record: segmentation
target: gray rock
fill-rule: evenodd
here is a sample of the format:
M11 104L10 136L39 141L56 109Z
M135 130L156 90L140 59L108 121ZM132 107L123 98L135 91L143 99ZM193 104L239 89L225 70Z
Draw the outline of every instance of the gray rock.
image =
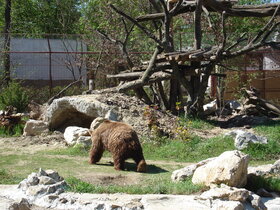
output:
M262 144L267 144L267 138L262 136L258 136L252 133L241 130L235 130L230 132L224 135L229 136L233 136L231 137L235 138L234 144L236 148L236 149L241 150L247 148L249 144L257 144L255 143Z
M58 174L59 173L53 170L49 170L51 169L47 170L46 171L47 176L52 178L53 179L57 182L58 182L65 180Z
M260 196L257 195L253 193L249 193L251 194L248 197L248 199L254 209L259 210L267 210L267 208L262 201Z
M100 116L104 117L112 108L108 105L99 101L96 95L79 95L81 96L65 97L54 100L52 104L47 108L44 114L44 120L49 123L50 129L57 129L64 125L72 118L76 118L76 124L83 125L88 124L88 126L93 119ZM77 117L77 113L80 115ZM83 118L80 117L83 116Z
M68 145L74 145L76 144L79 137L83 136L87 136L91 135L89 133L89 129L76 126L70 126L65 129L64 136L65 140Z
M223 184L219 187L215 187L209 190L204 192L199 196L196 198L205 200L210 199L214 200L215 199L220 199L230 201L236 201L245 202L249 195L249 191L243 188L240 188L230 187L226 185Z
M112 108L114 109L110 109L106 114L104 118L105 118L109 120L115 121L119 121L120 119L120 117L117 110L115 109L117 108Z
M228 105L230 109L235 110L240 110L241 108L241 104L237 101L234 100L230 100L226 102L226 105Z
M280 174L280 159L276 161L273 165L271 169L271 173L278 174Z
M217 110L217 100L215 100L209 103L204 105L203 106L204 114L207 115L209 115L213 113Z
M56 181L50 177L46 176L43 176L39 177L39 184L45 185L49 185L57 183L56 182Z
M278 174L280 173L280 160L278 160L273 164L269 164L263 165L252 167L248 167L248 175L265 176L265 175Z
M171 178L174 181L183 181L187 178L193 175L194 171L199 167L204 165L210 161L214 159L215 158L210 158L199 162L198 163L187 166L181 169L176 170L172 173Z
M77 140L77 142L74 147L80 145L81 145L86 148L87 147L91 146L92 142L91 137L89 136L80 136Z
M249 156L242 153L242 152L236 150L234 151L226 151L216 158L210 161L204 165L197 168L194 173L191 181L195 184L202 184L208 186L212 184L221 184L223 183L233 187L242 187L246 185L247 179L247 171L249 159Z
M25 125L24 129L23 130L23 136L31 136L40 135L44 133L48 133L49 132L48 123L47 123L43 121L35 120L28 120Z

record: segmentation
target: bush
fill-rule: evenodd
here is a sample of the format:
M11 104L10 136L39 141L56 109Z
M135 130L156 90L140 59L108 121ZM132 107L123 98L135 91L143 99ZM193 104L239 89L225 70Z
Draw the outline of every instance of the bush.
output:
M29 100L27 94L24 90L20 85L20 84L15 82L11 82L8 86L9 87L3 88L3 89L0 94L0 109L6 109L6 107L11 106L15 107L17 110L17 112L23 112L26 110L28 103Z

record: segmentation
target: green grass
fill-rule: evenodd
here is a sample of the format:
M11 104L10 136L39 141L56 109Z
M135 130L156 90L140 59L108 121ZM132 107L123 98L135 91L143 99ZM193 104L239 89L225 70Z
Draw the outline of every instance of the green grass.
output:
M218 156L223 152L229 150L233 150L234 148L233 142L232 138L228 137L224 137L220 136L208 139L203 139L199 137L195 136L188 141L171 140L166 142L165 144L160 145L156 147L152 144L144 144L142 145L144 152L146 158L153 160L171 160L181 162L191 162L198 161L212 157Z
M9 174L5 169L0 169L0 184L17 184L25 178L21 177L17 177L13 176L10 172Z
M247 149L241 150L244 152L250 155L253 161L254 160L266 161L269 160L276 160L280 158L280 121L272 121L263 125L257 126L253 129L260 135L266 136L268 140L268 144L251 144Z
M91 148L85 148L81 146L76 146L78 147L74 147L62 148L58 149L45 152L46 154L55 155L59 155L76 156L88 156L89 152L89 149Z
M46 150L30 154L23 149L20 153L16 148L1 148L0 159L0 184L15 184L27 177L31 172L37 172L39 168L56 170L64 177L69 185L69 191L84 193L119 193L142 194L152 193L161 194L189 194L198 192L204 188L193 184L190 178L183 182L173 183L170 178L172 171L184 167L185 163L196 162L212 157L218 156L225 151L234 150L234 140L230 137L219 136L212 138L204 139L197 136L190 136L189 140L180 140L164 138L153 141L143 141L142 145L144 154L148 164L148 173L135 173L135 164L130 161L127 163L128 171L115 171L112 165L108 164L108 160L113 160L110 158L105 158L101 159L101 164L97 165L89 165L87 161L88 157L89 148L77 147L71 147L63 149L50 150ZM266 162L279 159L280 155L280 149L279 145L280 139L280 123L276 122L254 128L259 134L267 136L270 142L266 145L254 144L242 152L250 154L255 164ZM121 175L125 177L131 175L136 176L140 184L123 185L121 183L102 185L93 185L82 180L89 180L82 178L86 175L89 178L99 173L107 174L113 176ZM280 182L279 178L262 178L254 181L257 187L262 187L277 191L280 187ZM213 125L209 122L195 119L191 119L191 123L187 120L180 123L187 123L191 128L200 129L212 129ZM103 157L111 157L110 153L106 152ZM163 160L167 162L156 162L156 166L152 161Z
M203 187L192 183L190 178L183 182L175 183L170 180L170 177L164 176L158 176L151 179L145 179L141 184L135 185L128 185L124 186L114 185L102 186L104 185L93 185L83 181L74 177L70 177L65 180L69 186L68 191L80 193L117 193L140 194L189 194L197 192L203 189Z
M186 125L190 128L197 129L210 129L214 128L213 122L207 120L196 118L188 117L190 118L180 117L180 122L183 126L184 124Z
M4 127L0 127L0 137L18 137L22 135L24 126L23 124L17 124L13 129L9 131L10 130L5 129Z

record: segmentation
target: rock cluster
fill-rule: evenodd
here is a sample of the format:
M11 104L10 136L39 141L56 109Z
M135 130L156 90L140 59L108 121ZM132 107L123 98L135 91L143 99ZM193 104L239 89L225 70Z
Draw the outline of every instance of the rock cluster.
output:
M40 169L38 173L31 173L27 178L20 182L18 188L22 190L26 195L36 197L41 197L46 195L51 194L57 195L63 193L67 185L63 178L62 177L58 175L58 173L52 170L46 170Z
M266 205L269 204L263 202L262 198L258 195L245 189L239 187L244 187L247 181L251 183L250 176L260 176L276 174L280 174L280 159L273 164L255 167L249 167L248 169L249 156L237 150L234 151L228 151L223 153L217 157L204 160L198 163L187 166L186 167L173 172L171 178L174 181L181 181L192 176L192 182L196 184L202 184L210 187L210 190L207 191L196 197L197 200L209 201L211 204L211 208L216 209L222 208L225 209L251 209L251 208L263 210L268 209ZM273 197L273 193L267 193L267 195ZM221 204L222 201L228 201L228 202ZM219 207L215 206L219 204ZM276 205L278 209L280 207Z

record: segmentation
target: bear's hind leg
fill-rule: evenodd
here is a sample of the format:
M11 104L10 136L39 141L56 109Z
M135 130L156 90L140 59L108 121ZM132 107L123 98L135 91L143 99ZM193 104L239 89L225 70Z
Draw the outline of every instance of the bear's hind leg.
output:
M93 135L92 137L92 146L90 150L89 156L90 158L89 162L90 164L94 164L100 161L101 158L103 154L104 150L103 143L102 145L98 138L95 138Z

